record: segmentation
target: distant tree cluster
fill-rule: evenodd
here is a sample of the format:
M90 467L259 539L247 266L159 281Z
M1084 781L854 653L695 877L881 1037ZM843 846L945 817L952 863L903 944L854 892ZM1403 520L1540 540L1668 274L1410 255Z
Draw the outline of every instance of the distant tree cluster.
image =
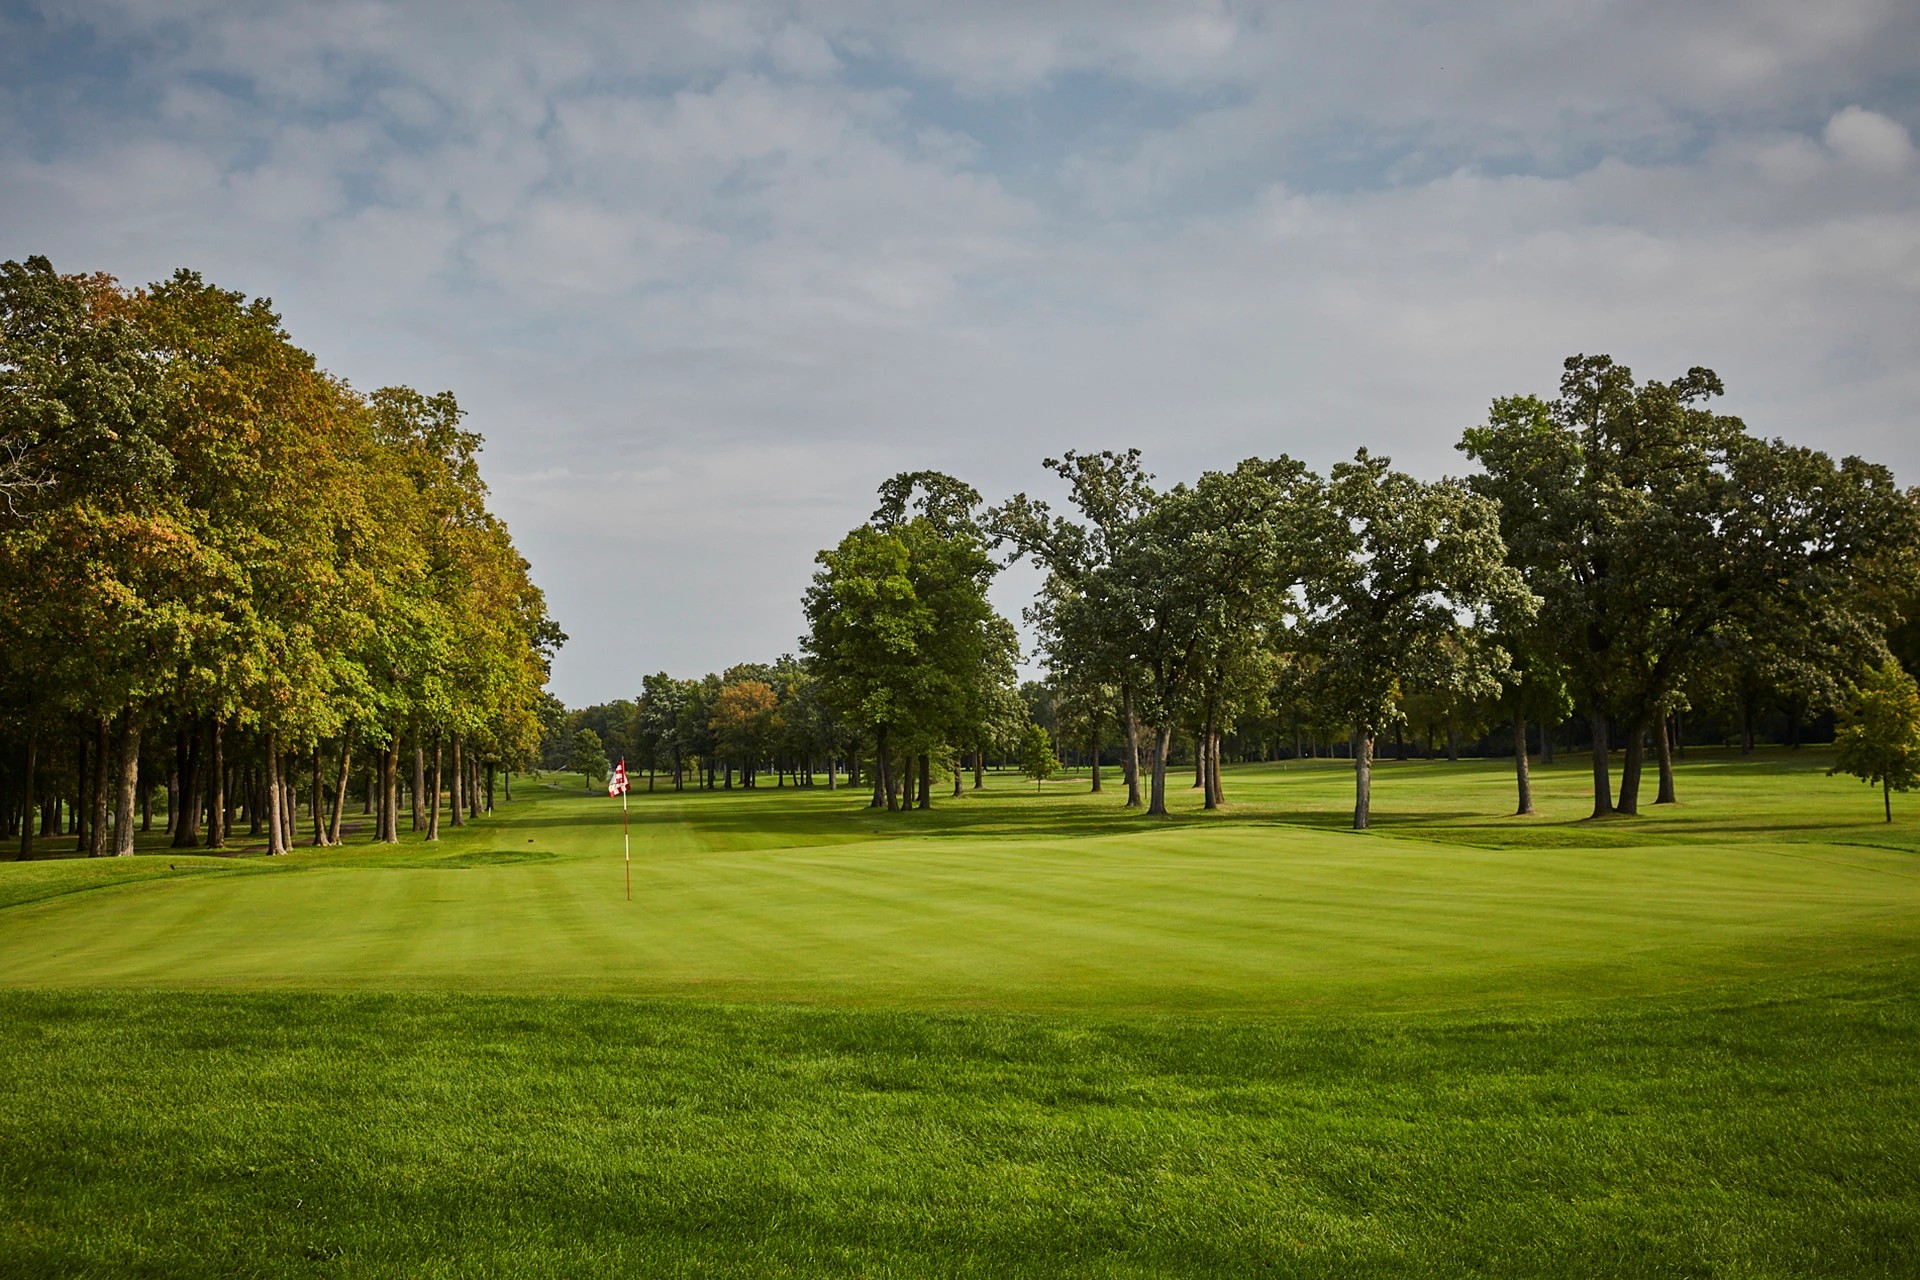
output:
M771 664L744 663L697 678L677 679L664 672L646 676L639 696L550 716L544 744L545 765L603 777L610 762L624 759L636 781L644 772L649 792L664 782L676 790L758 788L771 775L774 786L838 786L841 776L860 777L863 758L871 775L873 757L861 738L822 698L822 685L807 663L788 655Z
M541 736L541 694L553 650L563 641L503 524L488 511L477 460L481 444L449 392L429 397L399 386L361 395L293 344L268 302L216 287L188 270L146 289L123 290L110 277L58 274L44 257L0 266L0 733L6 744L0 812L23 857L41 840L67 835L92 854L132 852L135 831L153 825L156 790L175 846L223 847L242 821L276 853L294 845L297 800L306 792L314 844L338 843L350 792L363 793L381 839L397 840L403 756L411 746L413 820L437 837L443 794L455 825L491 801L495 767L532 764Z
M1134 452L1069 455L1046 464L1069 484L1073 519L1021 494L987 513L990 535L1047 572L1033 610L1062 734L1093 749L1118 736L1131 806L1140 804L1144 768L1149 813L1166 812L1166 770L1181 738L1195 743L1196 781L1209 808L1221 802L1222 735L1238 720L1260 719L1301 739L1345 738L1356 763L1355 826L1369 824L1371 763L1381 735L1444 729L1449 751L1498 720L1511 726L1522 813L1531 809L1526 762L1529 725L1559 725L1578 708L1592 755L1594 815L1638 812L1647 751L1657 760L1659 804L1675 799L1671 763L1680 716L1695 706L1745 706L1749 746L1753 708L1766 700L1791 703L1798 717L1843 709L1863 672L1887 669L1915 613L1916 502L1883 467L1758 438L1707 405L1723 388L1710 370L1643 384L1606 356L1568 359L1558 398L1504 397L1459 446L1482 470L1469 478L1421 482L1363 450L1322 478L1292 459L1256 460L1159 491ZM1623 747L1619 792L1613 790L1611 747Z
M935 779L950 779L955 796L962 793L968 764L979 787L989 755L1021 752L1030 721L1015 684L1018 649L1014 627L990 607L985 592L999 565L990 553L979 493L934 471L897 476L881 487L881 503L871 520L819 557L822 567L805 599L810 626L801 657L784 656L772 664L746 663L695 679L677 679L663 672L645 677L639 697L566 712L553 703L547 714L544 758L549 767L583 768L575 743L590 729L608 759L622 759L654 789L664 776L675 789L758 787L770 773L776 786L870 784L876 808L931 807Z

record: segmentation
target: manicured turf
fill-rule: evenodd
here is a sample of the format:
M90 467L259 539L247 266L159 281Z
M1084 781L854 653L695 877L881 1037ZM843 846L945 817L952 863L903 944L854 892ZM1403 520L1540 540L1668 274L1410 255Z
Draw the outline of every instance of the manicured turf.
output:
M635 900L622 896L617 805L523 780L516 804L444 843L229 860L175 855L0 867L0 1274L662 1275L1911 1275L1920 1236L1920 821L1878 822L1877 797L1809 752L1743 759L1698 753L1681 774L1682 805L1638 820L1586 824L1582 765L1542 771L1543 817L1509 818L1511 777L1501 762L1384 765L1375 833L1341 831L1351 776L1334 761L1231 770L1227 811L1205 816L1183 788L1175 821L1155 825L1067 782L1038 795L1009 777L927 814L871 815L844 791L635 796Z
M1762 763L1698 763L1682 779L1690 802L1672 815L1600 826L1578 823L1584 771L1562 766L1542 783L1558 818L1466 817L1510 804L1498 764L1388 766L1379 788L1388 813L1423 815L1364 836L1334 827L1349 775L1335 762L1234 771L1231 809L1159 825L1069 782L1038 796L1010 778L924 814L873 815L843 790L635 796L635 898L625 900L617 803L524 782L514 808L432 846L303 853L286 859L71 861L4 869L0 893L16 897L0 932L0 972L12 986L273 986L668 995L922 1008L1142 1011L1435 1008L1654 994L1911 954L1920 936L1920 870L1912 824L1877 824L1868 791L1783 754Z

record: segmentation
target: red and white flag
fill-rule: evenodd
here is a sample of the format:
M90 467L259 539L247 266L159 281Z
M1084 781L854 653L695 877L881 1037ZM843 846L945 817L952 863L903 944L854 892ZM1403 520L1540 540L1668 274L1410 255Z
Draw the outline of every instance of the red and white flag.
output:
M628 790L628 780L625 768L624 758L619 763L610 780L608 787L608 793L610 797L624 795Z

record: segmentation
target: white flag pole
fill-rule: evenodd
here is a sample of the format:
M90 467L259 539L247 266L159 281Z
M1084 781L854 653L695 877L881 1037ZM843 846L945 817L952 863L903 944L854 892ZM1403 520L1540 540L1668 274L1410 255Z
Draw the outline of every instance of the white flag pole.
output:
M609 795L618 794L622 800L623 820L623 853L624 857L627 901L631 901L631 863L628 792L629 788L623 757L610 779L608 789Z

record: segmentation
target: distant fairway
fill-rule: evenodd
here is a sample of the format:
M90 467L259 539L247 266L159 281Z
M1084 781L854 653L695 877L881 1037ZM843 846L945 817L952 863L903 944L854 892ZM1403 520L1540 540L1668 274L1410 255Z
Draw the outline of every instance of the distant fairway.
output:
M1156 824L1069 780L1036 792L1007 776L929 813L872 814L850 793L785 789L634 796L634 901L623 898L618 803L525 780L512 807L433 846L302 853L275 863L186 858L55 862L0 869L0 979L12 986L135 985L609 993L937 1008L1160 1011L1429 1008L1667 993L1912 954L1920 945L1920 872L1915 823L1879 824L1869 789L1827 776L1814 753L1697 764L1682 774L1683 806L1636 821L1584 824L1586 768L1566 763L1544 776L1545 817L1487 817L1510 804L1510 777L1501 763L1384 765L1378 788L1384 823L1370 835L1340 829L1349 775L1343 761L1235 769L1228 810Z
M1584 760L1536 774L1543 815L1512 819L1508 762L1382 764L1372 833L1345 831L1351 776L1344 761L1230 769L1228 809L1207 816L1184 788L1173 821L1151 822L1071 779L1035 789L1009 776L927 813L875 814L845 790L634 795L634 901L622 896L619 805L569 779L517 782L520 800L440 843L304 852L283 859L152 856L0 865L0 1275L1344 1276L1359 1275L1913 1275L1920 1234L1920 803L1880 823L1877 795L1806 753L1695 754L1680 775L1681 806L1588 824Z

